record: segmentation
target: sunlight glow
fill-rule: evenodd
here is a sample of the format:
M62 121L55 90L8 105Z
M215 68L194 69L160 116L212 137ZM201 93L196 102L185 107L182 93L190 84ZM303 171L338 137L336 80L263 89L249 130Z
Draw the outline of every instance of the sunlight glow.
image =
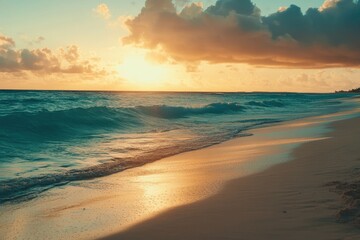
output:
M123 63L119 65L117 69L119 76L135 84L146 85L151 85L156 84L162 82L166 78L168 73L168 69L163 65L162 65L148 61L143 54L133 54L124 58Z

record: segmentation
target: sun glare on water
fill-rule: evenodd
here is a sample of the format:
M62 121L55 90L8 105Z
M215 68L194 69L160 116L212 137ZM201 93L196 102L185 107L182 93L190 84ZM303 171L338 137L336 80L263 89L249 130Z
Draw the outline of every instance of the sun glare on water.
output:
M123 59L123 63L118 66L118 74L123 78L135 84L140 85L150 86L154 84L157 84L164 80L167 74L167 70L165 66L148 61L143 55L131 55Z

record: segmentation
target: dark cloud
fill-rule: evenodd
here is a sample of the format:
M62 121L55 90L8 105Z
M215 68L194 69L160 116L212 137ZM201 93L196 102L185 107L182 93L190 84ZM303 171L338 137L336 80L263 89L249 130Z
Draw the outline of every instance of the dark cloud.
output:
M219 0L207 9L203 9L201 4L196 3L188 4L180 12L176 11L175 6L171 0L147 0L144 7L139 15L126 23L131 33L122 41L126 44L134 44L145 48L156 49L162 49L176 61L191 62L201 61L218 62L238 62L266 66L274 66L308 68L340 67L351 66L359 67L360 61L360 2L349 0L327 0L321 8L310 8L304 14L297 5L292 5L287 8L268 16L261 16L259 8L249 0Z
M208 13L213 15L217 15L226 16L230 14L230 12L235 12L236 14L243 15L252 15L256 12L258 11L254 11L258 9L256 7L251 1L247 1L237 0L238 1L233 0L223 0L215 2L215 5L209 7L206 11Z
M277 39L280 37L289 36L301 44L309 45L318 43L335 47L344 46L353 49L360 49L360 6L359 2L355 3L351 0L342 0L320 11L319 9L309 8L303 16L300 8L294 5L281 12L278 12L268 17L263 17L263 23L267 26L273 37L273 39Z
M15 44L14 40L8 37L0 35L0 72L7 72L12 73L24 71L30 71L38 73L70 73L85 74L102 75L107 73L103 70L98 68L93 60L81 60L77 45L73 45L59 50L59 54L48 48L34 49L15 49Z

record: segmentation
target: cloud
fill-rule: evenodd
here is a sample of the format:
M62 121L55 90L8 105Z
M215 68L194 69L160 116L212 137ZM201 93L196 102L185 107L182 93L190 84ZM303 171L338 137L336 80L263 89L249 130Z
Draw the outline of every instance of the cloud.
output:
M180 16L183 18L188 19L192 19L197 17L202 14L203 8L203 4L200 2L196 3L192 3L192 4L187 6L181 11Z
M72 74L80 74L103 75L107 72L98 67L94 59L83 60L80 55L78 47L74 45L63 48L56 52L48 48L34 49L16 49L14 40L6 36L0 35L0 72L17 73L24 71L28 71L41 74L63 73Z
M0 35L0 49L8 49L12 47L15 47L15 43L14 40L8 37Z
M278 12L282 12L286 10L288 8L284 6L282 6L278 8Z
M356 67L360 66L360 3L349 0L328 0L319 8L310 8L304 13L295 4L284 8L268 16L261 16L261 10L250 0L219 0L213 5L204 10L201 4L194 3L186 5L181 11L177 11L174 3L170 0L147 0L139 15L126 22L131 34L123 39L123 44L131 44L145 48L152 49L162 48L173 60L188 63L202 61L207 61L213 63L246 63L259 66L301 68Z
M325 1L321 7L318 9L321 11L326 10L324 9L335 7L340 0L325 0Z
M101 17L105 19L108 19L112 16L111 15L110 11L107 5L103 3L101 4L99 4L94 10L95 13Z

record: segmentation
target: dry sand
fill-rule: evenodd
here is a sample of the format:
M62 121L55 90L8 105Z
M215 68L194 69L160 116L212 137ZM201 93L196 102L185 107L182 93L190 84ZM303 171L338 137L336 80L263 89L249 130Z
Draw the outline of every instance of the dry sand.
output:
M356 200L360 201L359 185L356 180L360 180L360 117L332 123L334 130L326 135L330 138L303 144L292 152L293 161L280 164L260 173L232 181L219 193L205 200L167 211L153 218L134 226L127 230L111 236L104 239L303 239L360 239L360 232L356 220L358 204ZM350 181L358 184L349 185ZM338 191L332 191L336 186Z
M17 204L0 206L0 239L92 239L110 236L105 239L344 239L360 239L360 232L352 223L357 213L357 184L347 184L356 180L360 163L360 118L355 118L338 122L332 125L335 130L331 132L328 123L355 116L359 113L350 112L298 120L250 131L255 134L250 137L241 137L211 147L174 156L140 167L102 178L74 183L48 191L32 201ZM336 213L340 213L340 220L349 223L338 223Z

